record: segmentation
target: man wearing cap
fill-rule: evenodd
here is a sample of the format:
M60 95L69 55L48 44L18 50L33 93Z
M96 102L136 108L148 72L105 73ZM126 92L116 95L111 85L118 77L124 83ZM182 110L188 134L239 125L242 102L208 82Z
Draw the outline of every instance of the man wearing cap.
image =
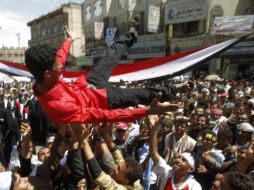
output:
M236 143L236 144L239 148L240 147L248 144L249 142L252 138L254 132L254 128L253 127L250 123L246 122L242 123L241 123L237 125Z
M180 154L177 154L173 159L173 163L171 168L166 162L158 153L157 141L158 121L158 116L148 116L147 119L147 125L149 125L150 131L149 135L150 147L150 155L154 163L154 167L153 171L157 174L159 178L161 178L160 188L158 189L163 190L171 190L175 189L184 190L186 189L191 190L201 190L201 186L200 185L193 177L190 173L192 173L195 169L195 162L193 156L189 153L185 152Z
M143 134L141 131L138 135L134 136L129 136L129 130L128 123L122 122L117 122L115 126L115 139L114 143L115 143L117 148L121 150L122 154L127 155L133 155L134 148L137 143L143 135Z
M129 135L128 128L128 124L124 122L118 122L120 123L116 123L115 128L115 139L114 143L116 144L117 148L119 148L123 153L127 153L128 152L127 149L130 142L129 141L127 142Z

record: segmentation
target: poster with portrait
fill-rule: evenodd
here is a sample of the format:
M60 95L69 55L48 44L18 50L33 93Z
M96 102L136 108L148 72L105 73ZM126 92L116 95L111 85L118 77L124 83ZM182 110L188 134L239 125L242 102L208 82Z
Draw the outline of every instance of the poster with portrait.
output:
M106 29L106 33L105 42L108 43L112 42L116 34L117 28L115 27L111 27L113 28L108 28Z

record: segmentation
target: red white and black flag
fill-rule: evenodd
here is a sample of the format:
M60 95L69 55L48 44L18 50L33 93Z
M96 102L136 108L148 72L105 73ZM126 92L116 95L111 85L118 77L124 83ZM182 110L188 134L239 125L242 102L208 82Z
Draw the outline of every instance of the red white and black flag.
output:
M233 46L248 36L248 35L238 39L233 39L217 44L204 48L188 51L173 55L141 61L129 64L123 65L118 65L113 71L112 75L109 80L111 82L119 82L120 80L127 81L139 81L143 80L159 78L164 77L171 77L182 74L205 61L207 61L231 47ZM32 78L32 75L28 71L25 65L0 60L0 72L11 75L16 76L23 76ZM88 74L83 72L72 72L64 71L62 75L66 78L75 78L83 74Z

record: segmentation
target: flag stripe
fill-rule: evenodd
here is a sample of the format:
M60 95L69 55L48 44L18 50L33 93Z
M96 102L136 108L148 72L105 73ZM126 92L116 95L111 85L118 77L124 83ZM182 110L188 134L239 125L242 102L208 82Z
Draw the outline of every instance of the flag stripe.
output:
M119 82L120 80L129 81L137 81L156 78L161 77L169 76L173 76L177 74L180 74L202 62L207 60L215 56L215 55L224 51L248 36L247 35L239 39L232 39L209 47L192 50L173 55L157 58L146 60L124 65L119 65L113 70L112 75L109 80L111 82ZM12 75L21 76L32 77L31 73L27 69L25 65L0 60L0 71L4 73ZM87 76L88 72L77 72L63 71L63 78L74 78L79 76L82 74Z

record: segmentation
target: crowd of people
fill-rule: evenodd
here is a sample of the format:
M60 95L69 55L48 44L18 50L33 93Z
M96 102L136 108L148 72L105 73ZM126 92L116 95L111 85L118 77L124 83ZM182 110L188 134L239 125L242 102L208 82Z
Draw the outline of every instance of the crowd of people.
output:
M192 80L194 87L191 91L176 94L176 97L170 100L171 103L180 105L180 109L174 112L167 112L163 114L152 115L130 122L117 122L94 124L77 124L73 127L68 125L60 127L51 122L41 107L39 102L32 92L32 83L27 82L7 83L1 83L0 91L1 95L0 106L1 137L0 156L1 162L0 189L41 189L147 189L212 189L216 190L231 189L245 190L254 188L253 176L254 162L254 90L253 85L247 81L204 81L204 79ZM8 171L12 149L18 143L20 167ZM159 82L144 81L146 82L120 84L128 88L151 86L157 86ZM160 83L167 83L172 81L165 80ZM11 180L7 180L8 173Z
M101 58L98 64L92 69L87 77L81 76L72 82L67 82L60 78L61 72L67 59L72 42L76 39L66 26L66 39L58 50L42 44L28 48L25 54L25 64L34 77L35 83L25 82L9 83L1 83L0 92L1 97L0 102L0 189L5 190L9 189L14 190L54 189L69 190L75 189L136 190L202 190L254 190L254 84L247 81L205 80L201 77L182 84L176 84L170 79L158 82L150 81L114 84L108 82L111 73L121 57L136 40L136 33L130 30L123 38L116 39L111 47L107 49L106 56Z

